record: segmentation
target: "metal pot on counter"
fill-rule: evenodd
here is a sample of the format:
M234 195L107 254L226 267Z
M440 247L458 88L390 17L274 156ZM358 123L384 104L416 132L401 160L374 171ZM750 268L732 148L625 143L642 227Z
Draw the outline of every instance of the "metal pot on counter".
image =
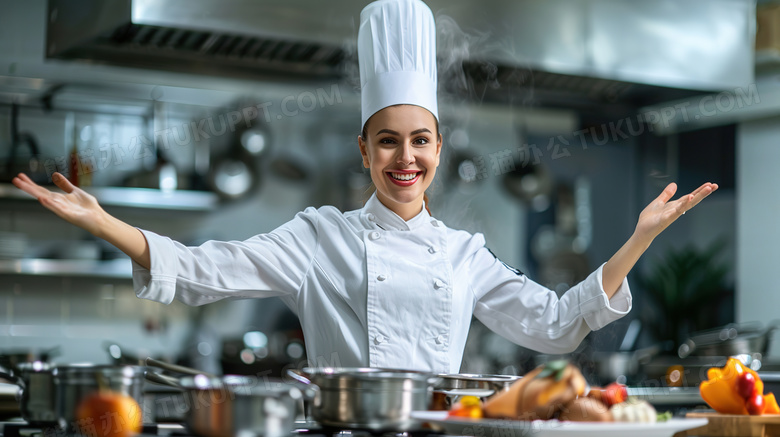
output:
M459 395L471 395L481 397L487 397L499 392L506 390L515 382L523 377L522 376L489 374L440 374L436 376L439 380L434 387L434 391L439 391L446 394Z
M150 381L179 388L184 392L182 398L185 407L184 423L191 432L201 437L246 436L280 437L290 435L293 429L299 404L307 388L301 384L286 382L276 378L259 378L251 376L228 375L222 376L203 374L196 370L148 359L147 363L163 369L190 375L178 378L147 371L146 378Z
M419 426L419 422L411 417L411 412L417 410L426 410L430 404L434 386L438 379L435 375L423 372L392 369L370 368L326 368L304 368L300 370L288 370L288 375L305 384L316 387L313 400L310 406L312 418L321 425L329 427L369 429L379 431L383 430L404 431L414 430Z
M731 324L715 329L692 334L678 349L678 357L685 358L692 355L699 356L731 356L744 354L751 355L759 354L766 357L772 332L780 325L780 321L774 321L765 328L757 323Z
M200 437L248 436L280 437L289 435L293 431L298 401L303 395L300 389L288 383L272 378L260 379L248 376L228 375L220 377L197 375L170 380L168 382L183 389L186 394L184 398L187 409L185 416L185 425L192 432ZM163 382L160 375L146 375L152 381Z
M54 369L48 363L38 362L16 364L16 372L0 368L0 377L5 379L19 387L16 397L22 417L29 423L36 426L46 426L56 424L58 417L56 407L56 401L52 371Z
M145 367L137 366L119 366L84 364L60 365L56 366L41 362L19 363L16 372L6 371L0 372L0 376L19 386L20 390L17 398L22 416L29 424L37 426L57 426L68 432L76 432L76 411L81 401L102 388L106 388L132 396L139 405L143 405L143 394L142 390Z
M521 376L488 374L437 374L438 381L434 386L432 403L429 409L434 410L447 410L462 396L474 396L485 399L499 392L507 390L513 383L522 378Z
M69 365L57 365L52 372L56 396L56 409L60 427L68 431L76 431L76 411L82 400L102 389L107 389L128 395L134 399L140 407L144 405L143 386L146 367L142 366L127 366L80 364L71 364ZM143 422L147 423L151 420L145 416Z

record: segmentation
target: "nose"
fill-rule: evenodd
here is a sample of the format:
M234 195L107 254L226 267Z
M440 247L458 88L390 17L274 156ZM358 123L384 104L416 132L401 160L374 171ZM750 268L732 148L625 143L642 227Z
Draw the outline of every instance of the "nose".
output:
M413 151L414 150L410 142L405 142L400 146L400 151L397 162L404 165L410 165L414 163L415 159Z

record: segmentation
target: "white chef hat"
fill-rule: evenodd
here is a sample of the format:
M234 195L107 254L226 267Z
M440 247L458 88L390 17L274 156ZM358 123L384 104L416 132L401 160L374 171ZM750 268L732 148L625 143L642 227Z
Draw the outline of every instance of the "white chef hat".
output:
M358 40L358 52L361 82L362 126L375 113L386 107L399 104L409 104L419 106L429 110L438 120L435 24L432 12L426 4L419 0L380 0L369 4L361 12Z

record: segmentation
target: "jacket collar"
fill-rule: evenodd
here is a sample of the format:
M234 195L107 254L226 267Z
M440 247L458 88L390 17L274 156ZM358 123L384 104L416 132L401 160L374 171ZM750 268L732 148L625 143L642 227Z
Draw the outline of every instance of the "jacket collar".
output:
M413 230L431 222L431 217L427 211L423 202L422 211L414 217L408 221L403 220L402 218L379 201L375 192L363 207L363 214L374 219L373 221L379 226L386 230L399 230L404 231Z

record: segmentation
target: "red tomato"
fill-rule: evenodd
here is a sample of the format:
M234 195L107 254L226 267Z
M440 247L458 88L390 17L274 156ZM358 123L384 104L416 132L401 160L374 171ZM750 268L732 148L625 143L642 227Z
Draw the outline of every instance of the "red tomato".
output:
M754 393L756 384L756 380L752 373L748 372L744 372L739 375L737 379L737 391L740 396L746 399L750 399Z
M608 407L623 402L628 398L626 386L621 384L615 383L610 383L603 391L602 400Z
M759 394L755 394L755 395L748 399L746 407L750 415L762 415L766 407L766 403L765 403L763 395Z

